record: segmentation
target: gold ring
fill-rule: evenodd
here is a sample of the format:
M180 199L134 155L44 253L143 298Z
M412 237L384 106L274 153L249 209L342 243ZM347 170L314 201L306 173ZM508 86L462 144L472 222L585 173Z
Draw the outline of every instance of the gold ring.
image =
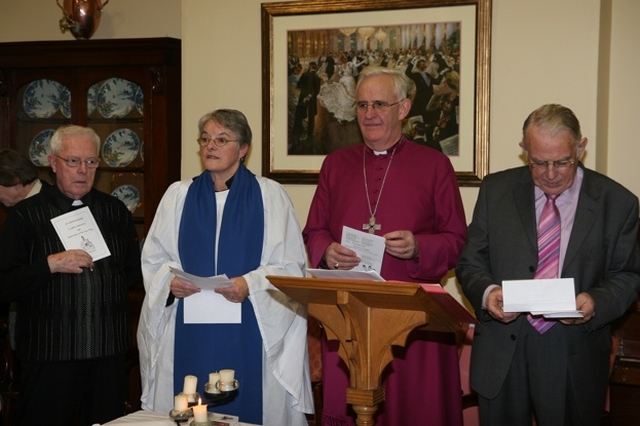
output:
M334 269L339 269L339 262L336 262L334 265Z

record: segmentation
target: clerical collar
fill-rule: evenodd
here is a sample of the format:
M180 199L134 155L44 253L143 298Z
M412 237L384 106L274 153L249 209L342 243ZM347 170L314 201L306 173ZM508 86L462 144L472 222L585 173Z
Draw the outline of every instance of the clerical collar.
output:
M232 183L235 176L235 174L229 178L225 183L226 186L229 190L231 187ZM193 178L194 181L197 177L197 176ZM215 181L214 182L215 184Z
M64 213L71 210L74 200L61 192L59 188L55 185L53 192L55 203ZM89 192L84 196L80 199L85 206L90 205L91 201L91 193ZM80 206L74 206L75 208Z
M400 148L400 144L403 140L403 136L401 136L399 140L386 150L382 151L377 151L371 148L369 148L373 154L377 156L384 155L388 154L390 149L394 151L398 148Z
M229 178L225 183L227 190L230 190L231 186L235 176L235 174Z

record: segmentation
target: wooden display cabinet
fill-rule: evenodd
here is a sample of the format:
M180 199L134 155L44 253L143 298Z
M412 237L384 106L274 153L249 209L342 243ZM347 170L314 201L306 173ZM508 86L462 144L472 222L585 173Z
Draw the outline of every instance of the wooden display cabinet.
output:
M58 126L71 123L91 126L102 139L101 164L96 175L95 188L121 198L132 212L141 239L145 236L153 219L157 205L169 184L180 179L181 143L181 40L168 38L148 39L90 40L0 43L0 147L10 147L28 156L39 169L42 178L50 182L53 180L46 156L50 137Z
M640 407L637 403L640 399L640 302L637 302L628 313L614 324L614 336L618 339L619 344L610 379L610 411L611 425L617 426L636 425L640 424Z

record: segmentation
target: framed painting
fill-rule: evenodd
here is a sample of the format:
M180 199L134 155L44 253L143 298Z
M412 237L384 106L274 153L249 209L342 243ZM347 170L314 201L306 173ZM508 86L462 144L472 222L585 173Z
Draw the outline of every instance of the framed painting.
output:
M262 41L263 175L285 184L317 184L319 169L326 155L343 146L362 142L355 114L355 89L358 73L365 67L373 65L403 70L416 84L416 93L412 101L412 109L405 121L402 132L410 139L442 151L451 158L460 186L477 186L488 172L491 12L491 0L312 0L261 4Z

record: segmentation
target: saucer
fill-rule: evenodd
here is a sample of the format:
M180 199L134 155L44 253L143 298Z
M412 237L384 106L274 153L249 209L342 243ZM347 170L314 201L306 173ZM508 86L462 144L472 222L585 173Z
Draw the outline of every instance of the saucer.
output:
M70 90L66 86L62 86L60 93L59 100L59 108L64 117L71 118L72 113L71 108L71 94Z
M140 144L139 136L132 130L125 128L121 128L110 134L105 140L105 142L102 148L102 157L109 167L125 167L131 163L138 155Z
M140 194L137 188L133 185L126 184L128 185L122 185L118 187L112 191L111 195L117 198L122 201L131 213L135 211L140 204Z
M64 86L56 81L48 79L40 79L34 81L28 85L23 96L23 107L27 115L32 118L48 118L55 114L60 109L60 94Z
M171 419L177 422L185 422L189 420L193 415L193 412L191 408L186 409L188 410L181 411L177 411L173 408L170 412L169 415Z
M29 158L33 164L39 167L45 167L49 166L48 155L50 152L50 138L55 133L55 129L47 129L38 133L31 142L29 149Z
M99 84L97 83L95 84L94 84L88 89L87 94L87 115L89 116L94 112L96 108L96 104L99 88Z
M136 92L140 87L133 82L119 78L110 78L104 82L98 93L97 100L97 108L100 114L106 118L119 118L127 116L136 104Z

